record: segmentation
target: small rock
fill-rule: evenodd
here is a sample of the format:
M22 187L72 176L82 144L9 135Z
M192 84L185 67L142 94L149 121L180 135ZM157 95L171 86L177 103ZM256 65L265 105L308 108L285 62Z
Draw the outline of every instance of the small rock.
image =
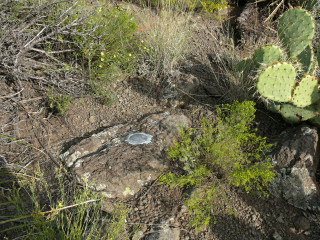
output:
M139 231L137 232L133 235L132 240L139 240L143 238L144 236L144 232L143 231Z
M280 223L284 223L283 215L281 213L280 216L275 220Z
M180 238L180 229L178 228L171 228L165 224L164 224L160 226L160 228L151 233L146 235L144 238L146 240L179 240Z
M254 223L257 219L259 217L255 214L253 214L252 216L252 220Z
M183 73L179 71L176 71L171 73L171 77L168 81L168 85L164 88L163 89L161 94L163 98L167 100L167 103L166 103L168 107L172 107L174 108L183 106L187 104L190 100L190 96L195 93L198 89L200 84L199 79L197 79L194 75L190 74Z
M307 230L309 231L305 231L304 234L304 235L308 236L311 235L311 231Z
M308 230L310 228L310 224L309 220L305 217L304 216L300 216L296 218L294 222L294 225L298 231L302 232Z
M297 232L298 231L294 228L292 227L288 229L290 230L289 231L296 234Z
M94 123L96 122L96 117L94 116L90 116L89 118L89 122L93 124Z
M2 155L0 155L0 169L3 168L7 168L8 162L7 164L6 158Z
M275 231L272 236L272 239L275 240L283 240L283 239L278 232Z
M180 213L184 213L188 212L188 207L184 205L182 205L180 212Z

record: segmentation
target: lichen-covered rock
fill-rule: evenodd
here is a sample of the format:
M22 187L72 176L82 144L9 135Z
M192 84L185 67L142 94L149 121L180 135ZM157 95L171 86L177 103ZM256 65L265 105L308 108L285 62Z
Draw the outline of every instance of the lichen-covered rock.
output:
M60 156L63 162L70 168L72 168L79 180L87 181L95 191L100 192L110 199L126 199L136 194L145 185L158 178L162 171L167 168L167 163L165 160L165 150L177 136L179 126L187 127L191 125L191 121L185 115L171 115L167 113L161 113L159 114L153 114L132 124L121 124L107 128L102 131L82 140L77 144L72 146ZM113 207L111 201L106 201L105 210L111 211Z
M191 74L183 73L179 71L176 71L172 73L170 78L169 78L167 86L164 88L161 94L163 99L165 100L168 107L174 107L172 108L180 107L185 105L189 102L191 98L189 97L196 93L199 87L200 83L198 78Z
M293 206L306 210L306 209L313 210L320 210L320 188L315 176L319 163L318 133L316 128L310 128L305 126L303 127L298 127L293 129L289 132L282 134L278 140L279 146L275 152L273 159L278 173L276 178L270 187L270 192L277 197L282 197L288 201Z

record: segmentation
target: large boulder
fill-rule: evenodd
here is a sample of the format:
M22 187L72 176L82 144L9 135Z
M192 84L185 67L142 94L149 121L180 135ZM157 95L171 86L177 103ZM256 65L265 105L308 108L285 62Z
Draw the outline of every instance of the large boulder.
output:
M318 132L316 128L311 128L307 126L297 127L281 134L278 140L279 144L273 156L273 159L278 173L276 178L270 187L270 192L277 197L282 197L288 201L292 205L298 208L313 210L320 210L320 188L316 178L316 173L319 166L319 159Z
M143 119L131 124L121 124L107 128L84 139L77 144L72 146L60 156L61 160L70 168L74 171L78 179L82 181L88 182L92 189L103 194L109 199L126 199L134 195L141 190L143 186L157 179L163 170L169 166L165 159L165 150L178 135L179 126L190 127L191 122L185 115L171 115L168 113L162 113L158 114L153 114ZM104 210L108 211L112 211L113 207L112 201L106 200Z

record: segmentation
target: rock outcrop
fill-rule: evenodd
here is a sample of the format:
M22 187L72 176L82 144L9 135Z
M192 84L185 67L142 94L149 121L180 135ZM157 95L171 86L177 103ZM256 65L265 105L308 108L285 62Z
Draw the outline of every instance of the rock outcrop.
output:
M92 189L105 195L109 199L126 199L134 195L140 191L143 186L157 179L163 170L168 169L168 164L165 159L165 150L173 141L177 137L180 126L187 127L191 125L191 121L185 115L171 115L168 113L161 113L159 114L153 114L143 119L131 124L120 124L107 128L84 139L77 144L72 146L60 156L61 160L70 168L72 168L79 180L88 182ZM112 201L106 200L104 210L109 211L113 209Z
M288 201L292 205L298 208L313 210L320 210L320 187L316 178L316 173L319 166L319 148L318 144L319 138L317 129L305 126L295 128L282 134L281 135L278 141L279 145L273 156L273 160L278 171L277 177L270 187L270 190L272 194L278 197L282 197Z

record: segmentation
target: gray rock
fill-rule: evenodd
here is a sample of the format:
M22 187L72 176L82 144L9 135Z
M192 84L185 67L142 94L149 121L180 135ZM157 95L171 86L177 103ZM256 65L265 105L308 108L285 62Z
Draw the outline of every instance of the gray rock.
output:
M180 107L185 105L190 101L192 94L196 93L199 87L200 83L198 79L194 75L180 72L181 71L176 71L172 73L171 72L171 77L168 81L167 85L163 90L161 94L166 101L167 101L167 105L170 107Z
M295 228L300 232L303 232L309 229L310 229L310 224L309 220L305 217L304 216L300 216L295 219L294 224Z
M171 228L167 226L163 225L165 226L162 226L162 229L156 232L146 235L144 239L147 240L179 240L180 238L180 232L179 228Z
M275 240L283 240L283 239L279 233L275 231L272 235L272 239Z
M67 151L60 155L61 160L70 168L74 171L79 181L88 182L92 189L103 194L110 200L106 200L104 210L112 212L113 206L111 199L126 199L131 197L141 190L144 185L148 184L158 178L161 172L168 167L165 156L165 150L177 136L179 126L187 127L191 125L191 121L185 115L171 115L168 113L161 113L159 114L153 114L133 124L121 124L107 128L89 137L84 139L77 144L70 147Z
M275 167L278 171L277 177L271 185L269 189L272 194L278 197L282 197L288 201L291 205L305 210L308 209L318 209L320 202L319 195L320 197L319 185L315 178L315 174L319 165L318 133L316 128L302 127L297 127L281 135L279 139L278 138L279 145L275 152L273 159Z
M163 223L156 227L154 227L153 231L145 236L144 239L145 240L179 240L180 238L180 229L176 227L171 227L169 226L169 222L173 220L172 218L170 219L169 219Z
M144 236L144 232L142 231L138 231L133 235L132 240L141 240Z
M7 162L5 157L4 156L0 154L0 169L4 168L2 169L7 168L8 162Z

